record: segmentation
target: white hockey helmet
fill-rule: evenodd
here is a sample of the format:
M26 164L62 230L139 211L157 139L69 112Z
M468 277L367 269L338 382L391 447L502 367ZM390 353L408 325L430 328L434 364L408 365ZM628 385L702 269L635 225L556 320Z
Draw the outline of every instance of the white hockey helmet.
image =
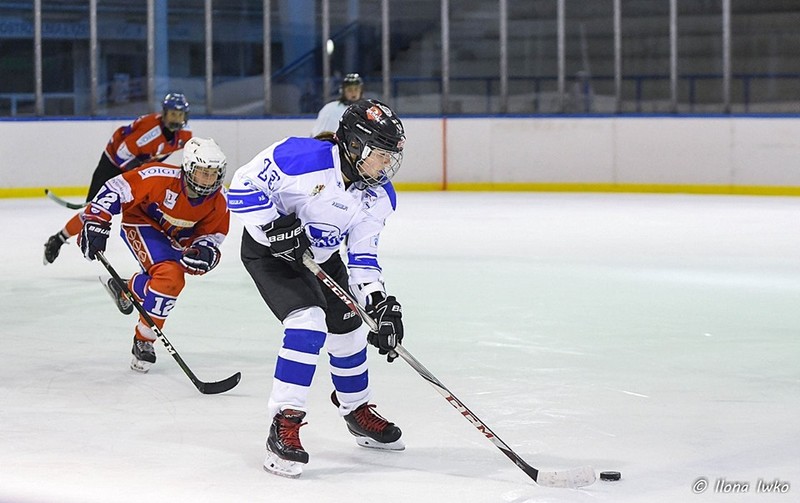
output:
M191 189L199 195L203 196L211 194L220 188L224 180L227 163L225 155L213 139L193 137L184 145L182 166L186 182Z

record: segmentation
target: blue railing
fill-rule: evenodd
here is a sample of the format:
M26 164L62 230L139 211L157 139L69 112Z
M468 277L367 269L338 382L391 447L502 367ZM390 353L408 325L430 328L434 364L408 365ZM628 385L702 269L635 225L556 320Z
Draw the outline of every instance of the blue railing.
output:
M752 90L753 84L760 81L773 81L777 80L794 81L794 85L800 90L800 73L736 73L731 75L732 87L741 88L741 93L732 93L731 98L732 104L743 106L745 114L749 111L752 104L769 102L764 100L753 101ZM713 102L699 102L697 95L698 84L704 82L717 81L719 85L719 96L722 96L722 74L705 73L680 75L677 82L686 88L685 96L681 93L678 103L688 106L690 112L694 112L698 105L722 105L721 100ZM632 83L634 90L632 99L636 113L642 113L644 103L656 100L660 101L669 100L670 96L645 96L645 89L648 83L670 81L670 75L650 74L623 76L623 85ZM582 112L590 113L596 111L592 109L592 84L602 82L614 82L614 76L593 76L589 77L573 76L566 77L565 81L569 86L580 85ZM556 76L546 76L532 77L509 77L509 82L528 82L534 95L533 113L542 113L542 96L546 87L555 88L558 80ZM450 77L452 94L452 83L465 82L482 82L487 113L492 112L491 103L499 94L499 77ZM393 98L407 93L401 87L422 83L429 83L434 85L440 95L442 91L442 80L437 77L393 77L391 81ZM622 101L632 101L625 95Z
M731 95L731 104L749 114L753 105L770 103L770 100L753 96L753 86L760 82L788 81L795 89L800 89L800 73L737 73L732 75L732 88L737 91ZM698 100L698 86L703 83L718 85L718 96L722 96L722 74L683 74L678 78L682 92L678 101L683 111L694 112L702 104L704 112L716 105L722 106L721 100L707 101ZM613 113L614 110L597 110L592 85L603 82L606 86L614 81L613 76L570 76L565 79L570 88L567 92L578 104L578 108L573 107L570 111L581 113ZM662 103L669 100L669 96L651 96L645 92L649 83L669 81L669 75L645 74L622 77L623 85L633 85L633 96L625 95L626 111L630 111L631 105L636 113L643 113L646 104L657 101ZM556 113L559 111L545 109L542 97L548 94L553 95L557 80L554 76L535 77L509 77L509 82L528 83L533 96L532 113ZM453 85L462 82L478 82L483 89L482 93L471 93L485 101L485 113L497 113L492 108L499 94L499 77L451 77L451 94ZM435 77L417 77L406 76L391 78L392 98L416 94L407 87L425 84L435 93L442 94L442 79ZM1 93L0 98L0 115L19 116L18 106L23 102L29 110L34 100L33 93ZM273 77L285 77L299 66L308 62L309 54L289 66L274 72ZM44 93L44 99L75 100L82 92L60 93ZM366 78L367 86L379 87L380 80ZM317 77L312 79L321 90L321 79ZM775 113L798 112L794 110L776 110ZM430 113L439 113L441 110L431 110ZM580 92L575 95L576 87ZM546 94L545 89L552 90Z

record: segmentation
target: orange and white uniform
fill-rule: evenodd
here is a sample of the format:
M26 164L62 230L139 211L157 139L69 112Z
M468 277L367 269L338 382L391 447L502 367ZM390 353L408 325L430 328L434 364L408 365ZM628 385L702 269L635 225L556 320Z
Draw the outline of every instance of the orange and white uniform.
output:
M186 142L192 138L192 133L188 125L177 131L171 132L163 126L162 113L154 113L141 116L129 124L118 128L114 133L109 141L94 173L87 198L88 203L99 191L103 184L118 174L117 169L123 172L131 170L145 163L163 160L174 152L183 148ZM83 224L79 214L75 214L67 223L62 231L65 237L73 236L78 234Z
M163 160L176 150L182 149L185 143L192 137L192 133L187 125L171 134L163 128L162 113L152 113L141 116L131 123L116 130L106 146L105 154L120 170L125 171L134 159L138 160L132 167L142 163Z
M110 221L113 215L122 213L122 226L121 235L143 269L128 281L128 285L160 329L185 284L185 273L189 272L180 262L185 248L199 242L219 248L229 231L229 214L224 194L220 189L205 197L189 198L182 168L155 161L112 178L104 185L82 214L84 220L101 220ZM155 335L141 316L136 329L138 338L155 340Z

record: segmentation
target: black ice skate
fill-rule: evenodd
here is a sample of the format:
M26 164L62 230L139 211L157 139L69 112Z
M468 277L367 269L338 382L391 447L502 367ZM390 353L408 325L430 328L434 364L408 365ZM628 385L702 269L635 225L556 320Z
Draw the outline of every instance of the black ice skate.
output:
M119 311L123 314L128 315L133 312L133 304L130 300L117 285L113 278L109 278L104 281L102 277L100 279L109 294L114 301Z
M376 412L374 404L364 403L348 414L343 417L351 434L356 437L358 445L369 448L388 450L404 450L405 446L401 439L402 431L395 424L388 421ZM331 395L331 399L334 405L340 406L335 390Z
M304 450L299 437L299 428L306 424L302 421L306 414L305 412L292 409L284 409L273 418L267 442L267 456L264 463L264 469L271 473L291 478L298 478L302 473L302 464L308 463L309 457L308 453Z
M132 370L144 373L148 372L150 368L156 361L156 356L152 342L138 339L134 337L132 350L133 358L130 365Z
M67 239L60 230L59 232L49 237L44 246L44 251L43 264L47 265L54 262L58 256L62 245L66 243Z

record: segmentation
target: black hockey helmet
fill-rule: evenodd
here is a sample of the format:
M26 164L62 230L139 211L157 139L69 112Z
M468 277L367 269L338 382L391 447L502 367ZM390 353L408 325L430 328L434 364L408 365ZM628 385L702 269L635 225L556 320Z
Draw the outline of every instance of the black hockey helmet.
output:
M352 104L361 99L363 95L363 78L357 73L349 73L344 76L339 89L340 93L340 101L348 105ZM352 87L358 87L358 96L354 99L348 100L345 94L345 89L346 89Z
M341 117L335 139L340 148L342 172L349 181L360 181L370 187L377 187L385 184L394 176L399 169L402 161L405 135L402 123L389 106L377 100L369 99L358 101L347 108ZM365 165L365 161L372 155L372 159ZM375 170L376 163L381 167Z
M341 85L342 90L343 88L351 86L363 86L363 80L361 76L357 73L349 73L344 76Z

